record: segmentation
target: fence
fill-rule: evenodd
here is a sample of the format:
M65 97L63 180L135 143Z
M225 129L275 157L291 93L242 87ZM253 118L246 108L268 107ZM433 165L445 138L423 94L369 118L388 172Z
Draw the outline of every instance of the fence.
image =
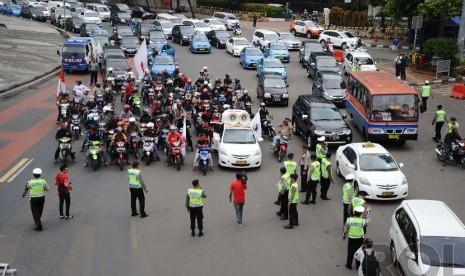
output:
M207 15L213 15L214 12L225 12L232 13L239 19L237 20L252 21L253 19L253 15L257 15L257 21L267 21L267 16L266 12L248 12L244 11L230 10L222 8L212 7L201 6L197 6L193 8L195 13Z

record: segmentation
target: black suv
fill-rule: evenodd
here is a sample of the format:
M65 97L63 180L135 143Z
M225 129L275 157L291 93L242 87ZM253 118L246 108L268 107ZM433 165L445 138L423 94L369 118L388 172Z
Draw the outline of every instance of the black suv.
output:
M310 78L314 78L318 71L327 71L340 72L339 65L333 56L328 55L325 53L312 53L309 57L308 61L307 62L307 77Z
M336 106L341 107L345 106L346 99L345 95L346 89L346 84L342 77L339 73L330 71L321 71L316 74L312 86L312 94L317 96L321 96L327 99L332 101Z
M131 18L130 14L126 12L121 12L117 11L119 12L111 12L110 17L110 23L113 27L114 26L118 24L124 24L129 25L132 19Z
M315 53L317 52L319 53L324 52L322 45L317 41L304 41L299 51L299 62L303 65L301 66L305 68L307 66L307 62L311 53Z
M277 72L267 72L260 75L257 87L257 97L261 99L265 104L282 104L288 107L288 102L289 96L286 84L282 78L281 73Z
M188 45L191 38L195 33L195 29L191 26L182 24L184 25L175 25L172 30L172 41L180 43L180 45Z
M296 135L300 134L307 139L308 146L312 149L314 149L316 144L317 138L323 136L326 138L325 142L329 144L339 145L351 143L352 139L352 132L351 130L344 120L346 115L342 116L335 105L329 100L322 97L311 95L300 95L292 107L292 124Z

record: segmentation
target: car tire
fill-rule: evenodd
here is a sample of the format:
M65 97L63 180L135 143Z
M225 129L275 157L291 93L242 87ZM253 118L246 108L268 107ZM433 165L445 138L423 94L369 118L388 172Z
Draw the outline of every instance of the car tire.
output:
M307 70L305 71L307 71L306 76L307 74L307 78L311 78L311 76L308 68L307 66Z
M392 263L392 264L394 267L398 267L397 255L396 254L396 249L393 241L391 239L390 248L390 252Z
M347 48L347 42L346 44L345 42L341 44L341 48L344 50L348 49Z
M296 38L297 34L297 33L295 29L292 29L291 32Z
M312 33L311 32L307 32L306 35L307 38L310 39L312 38Z
M339 162L337 160L336 165L336 175L340 177L342 177L342 174L340 168Z

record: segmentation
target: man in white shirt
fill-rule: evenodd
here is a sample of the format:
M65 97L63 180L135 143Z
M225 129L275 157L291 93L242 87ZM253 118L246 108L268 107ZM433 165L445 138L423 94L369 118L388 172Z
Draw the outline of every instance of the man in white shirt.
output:
M365 257L365 256L369 256L374 253L376 258L376 252L372 249L373 243L372 239L366 238L363 243L362 247L359 248L354 255L355 261L356 259L357 264L361 264L358 267L358 276L375 276L380 275L380 272L379 263L377 263L378 267L377 266L376 272L372 271L368 268L371 265L367 264L366 263L367 268L365 268L366 274L367 275L364 274L363 267L364 262L363 261Z
M78 80L77 79L76 84L73 89L74 94L78 97L82 97L82 94L83 96L85 90L89 90L88 89L84 84L83 86L82 81Z

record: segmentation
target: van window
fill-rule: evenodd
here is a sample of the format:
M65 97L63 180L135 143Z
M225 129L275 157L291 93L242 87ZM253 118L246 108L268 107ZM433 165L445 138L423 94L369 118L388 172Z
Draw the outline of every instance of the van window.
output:
M396 213L396 220L405 239L410 249L413 253L417 254L418 250L417 249L417 237L418 239L417 233L412 221L405 210L406 209L400 208Z
M465 267L465 238L461 237L446 237L426 236L422 236L420 245L422 258L422 263L432 266L437 266L450 267L461 268Z

